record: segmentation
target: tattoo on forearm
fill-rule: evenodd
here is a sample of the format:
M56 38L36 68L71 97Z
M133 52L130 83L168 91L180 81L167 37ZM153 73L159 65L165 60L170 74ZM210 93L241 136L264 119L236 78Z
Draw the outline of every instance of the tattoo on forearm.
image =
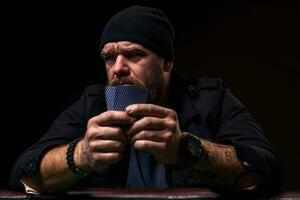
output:
M201 140L205 151L203 158L195 165L185 171L186 174L196 178L199 178L208 182L215 183L229 187L231 183L233 183L236 176L237 176L245 170L240 164L237 158L236 153L234 147L225 145L217 144L210 142L206 140Z

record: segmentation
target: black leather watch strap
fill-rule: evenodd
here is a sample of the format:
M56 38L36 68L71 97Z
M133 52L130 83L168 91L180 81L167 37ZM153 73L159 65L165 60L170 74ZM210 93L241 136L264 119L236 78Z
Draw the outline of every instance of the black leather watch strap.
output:
M83 178L84 177L88 175L89 174L85 171L81 169L77 168L74 162L74 154L75 148L77 144L80 140L82 138L78 138L80 139L77 139L69 143L69 145L67 149L66 160L67 160L67 164L69 168L74 174Z

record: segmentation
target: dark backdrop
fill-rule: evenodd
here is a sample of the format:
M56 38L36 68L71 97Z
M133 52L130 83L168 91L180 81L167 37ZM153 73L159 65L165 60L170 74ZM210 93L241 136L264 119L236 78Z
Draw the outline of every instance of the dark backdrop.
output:
M190 4L177 3L167 4L144 3L143 5L155 6L164 10L173 24L176 32L176 68L180 71L190 74L206 75L214 77L222 78L236 96L246 105L256 120L263 126L266 135L278 151L284 165L284 189L299 189L300 170L299 125L299 68L300 64L299 53L300 46L299 13L300 5L295 1L231 1L226 3L217 1L202 2ZM1 143L0 147L1 157L0 183L1 188L8 188L8 176L14 161L21 152L40 137L47 129L60 112L77 99L86 86L93 83L105 82L104 66L99 57L97 47L100 33L105 23L115 12L132 4L114 2L106 5L89 5L80 3L65 5L58 4L6 5L1 5L1 45L0 77L1 81L0 94L1 102L0 106L1 120Z

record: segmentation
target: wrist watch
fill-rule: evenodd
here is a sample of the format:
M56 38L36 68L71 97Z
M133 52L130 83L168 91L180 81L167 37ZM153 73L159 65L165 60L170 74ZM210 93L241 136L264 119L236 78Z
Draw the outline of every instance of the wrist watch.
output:
M180 157L177 167L181 169L187 169L193 166L194 165L202 158L204 151L202 144L200 139L193 135L185 132L183 132L183 134L181 138L180 139L179 147Z

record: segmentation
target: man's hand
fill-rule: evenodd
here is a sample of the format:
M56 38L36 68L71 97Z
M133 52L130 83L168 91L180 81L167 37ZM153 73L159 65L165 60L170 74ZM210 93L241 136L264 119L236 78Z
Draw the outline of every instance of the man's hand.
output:
M126 134L121 127L125 125L129 125L136 121L136 119L129 116L126 112L118 111L108 111L90 119L87 126L87 130L84 139L78 143L78 150L77 157L75 157L75 164L80 168L84 169L88 171L100 171L104 170L110 166L110 164L115 163L121 160L127 139Z
M181 134L178 121L176 111L159 106L151 104L136 104L127 107L125 111L131 116L139 119L129 129L127 133L128 137L134 145L137 150L143 150L151 153L155 158L157 162L164 164L176 164L179 159L179 142Z

